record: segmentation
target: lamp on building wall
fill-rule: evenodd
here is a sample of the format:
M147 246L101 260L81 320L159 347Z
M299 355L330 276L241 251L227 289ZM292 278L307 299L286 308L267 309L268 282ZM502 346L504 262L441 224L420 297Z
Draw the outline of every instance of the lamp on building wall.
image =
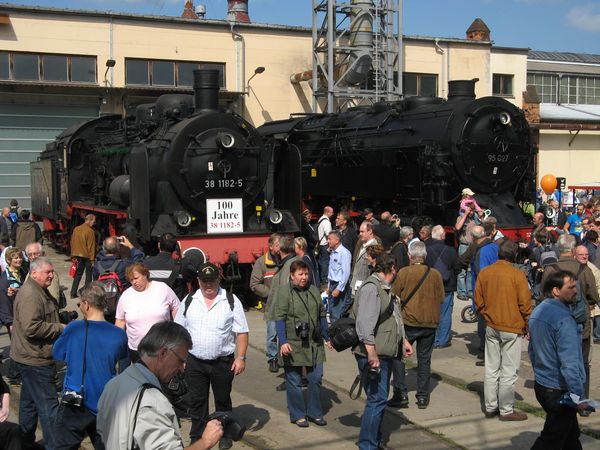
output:
M112 59L108 59L106 62L106 70L104 76L104 83L106 87L108 87L108 83L107 76L109 69L114 67L116 63L116 61Z
M261 66L258 66L254 71L253 75L248 79L246 87L246 91L245 94L248 95L249 93L250 87L250 83L251 81L256 75L261 74L266 70L265 67Z

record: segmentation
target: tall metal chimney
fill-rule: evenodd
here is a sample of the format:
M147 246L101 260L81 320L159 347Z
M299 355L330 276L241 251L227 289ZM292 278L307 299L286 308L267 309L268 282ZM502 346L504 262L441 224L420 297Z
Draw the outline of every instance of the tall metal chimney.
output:
M250 19L248 13L248 0L228 0L228 9L227 20L231 22L244 23L250 23Z

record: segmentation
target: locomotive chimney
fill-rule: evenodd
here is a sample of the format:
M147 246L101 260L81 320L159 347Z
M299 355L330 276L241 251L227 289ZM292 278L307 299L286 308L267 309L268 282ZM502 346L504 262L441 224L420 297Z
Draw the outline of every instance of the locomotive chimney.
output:
M473 100L476 98L475 93L475 83L480 80L477 78L470 80L456 80L448 82L448 101L467 100Z
M248 12L248 0L228 0L228 8L227 19L229 22L246 23L250 23L250 20Z
M196 112L205 111L214 111L218 110L219 96L219 91L220 87L219 82L219 70L194 70L194 103Z

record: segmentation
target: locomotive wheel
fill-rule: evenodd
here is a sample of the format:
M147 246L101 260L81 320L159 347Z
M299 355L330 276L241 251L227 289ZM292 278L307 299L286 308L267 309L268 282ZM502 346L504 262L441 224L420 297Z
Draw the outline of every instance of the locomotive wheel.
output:
M468 323L474 323L477 321L478 313L474 311L473 310L472 305L466 305L461 311L461 318L463 322Z

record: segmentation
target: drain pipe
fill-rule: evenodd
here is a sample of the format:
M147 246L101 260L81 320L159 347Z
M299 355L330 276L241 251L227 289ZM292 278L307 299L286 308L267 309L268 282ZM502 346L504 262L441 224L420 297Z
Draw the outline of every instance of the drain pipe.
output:
M245 92L245 41L244 36L234 30L235 23L231 23L230 28L233 40L236 42L236 88L237 92Z

